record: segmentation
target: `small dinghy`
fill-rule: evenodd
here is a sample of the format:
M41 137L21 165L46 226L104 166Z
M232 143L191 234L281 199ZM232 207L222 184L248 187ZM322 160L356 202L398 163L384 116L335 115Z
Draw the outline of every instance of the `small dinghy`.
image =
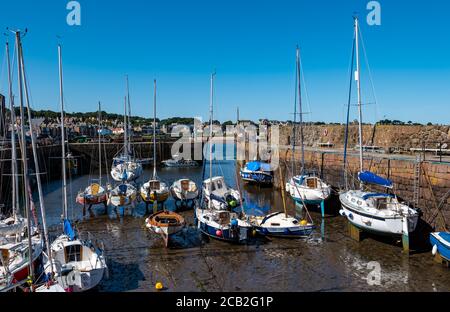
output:
M121 184L111 191L109 197L108 201L108 205L110 204L116 207L123 207L127 206L134 205L136 198L137 194L137 190L136 189L133 185L129 184Z
M263 217L253 217L251 220L255 227L256 231L262 235L272 236L276 237L295 238L307 237L311 235L315 227L312 223L310 223L305 220L300 221L297 219L288 215L283 212L276 212Z
M83 191L78 194L76 200L77 203L81 205L85 205L89 206L94 205L105 203L107 202L107 194L106 189L99 184L97 180L93 180L89 186Z
M145 220L146 227L153 233L161 235L167 248L170 244L171 237L181 231L185 225L185 221L182 216L174 212L165 211L161 211L154 214L149 217Z
M175 204L177 208L188 208L193 209L195 202L199 195L199 190L195 182L191 180L187 179L181 179L176 181L172 185L170 189L172 196L175 200Z
M261 185L271 185L273 182L273 171L270 164L264 162L258 161L254 161L246 164L240 171L240 176L245 182L258 184Z
M448 262L450 262L450 232L436 232L430 234L430 241L433 247L432 252L433 256L439 256L441 257Z

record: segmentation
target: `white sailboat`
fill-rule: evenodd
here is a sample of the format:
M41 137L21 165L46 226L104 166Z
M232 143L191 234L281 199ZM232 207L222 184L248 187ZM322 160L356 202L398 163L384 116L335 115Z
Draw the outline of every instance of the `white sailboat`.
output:
M156 161L157 160L156 155L156 99L157 93L156 84L156 80L154 80L154 111L153 134L153 175L151 179L142 185L140 189L140 194L143 201L148 204L155 202L159 204L163 204L168 198L170 193L167 184L159 179L157 174Z
M360 189L354 190L349 190L340 194L340 201L342 205L341 215L346 217L350 223L358 228L368 232L372 232L376 234L392 236L401 235L408 236L410 232L415 230L419 217L419 213L414 209L400 202L395 194L371 192L366 190L365 186L371 184L383 187L390 191L393 187L393 183L370 172L364 170L363 164L362 121L362 108L360 72L359 53L359 27L358 18L355 16L354 27L354 47L356 54L356 72L354 73L357 86L359 117L359 139L360 161L360 170L358 177L361 184Z
M64 233L57 238L50 246L52 257L47 258L44 267L46 273L54 273L54 277L57 281L64 289L76 292L82 292L93 288L99 284L107 268L105 259L101 250L97 248L90 242L79 239L68 218L67 178L66 173L66 158L65 139L64 116L63 77L61 46L58 45L60 88L61 119L62 155L63 198L63 203Z
M300 127L302 159L301 175L295 175L295 143L297 107L297 103L295 103L294 110L293 138L292 143L293 154L292 159L292 174L294 175L286 184L286 190L295 201L300 204L303 205L307 204L322 205L322 215L323 213L323 202L328 199L331 194L331 186L312 173L308 173L305 167L304 142L303 131L303 122L302 99L301 85L300 56L300 51L297 46L296 57L296 79L297 83L296 90L296 99L298 98L299 105Z
M210 178L204 181L202 192L203 200L200 206L196 207L195 211L195 215L198 228L203 234L216 239L234 243L241 243L247 241L253 227L247 219L243 219L237 212L232 211L232 205L235 209L239 204L234 202L230 206L226 201L225 194L231 194L232 189L229 189L226 185L223 177L212 177L212 143L214 84L214 80L215 74L211 74L210 112L209 155L210 161L209 165L210 169ZM237 201L242 202L238 191L234 191L233 201Z
M121 154L113 159L113 162L111 170L111 175L113 179L117 182L129 182L137 180L142 174L143 170L141 162L134 157L133 153L131 146L130 138L128 137L131 126L131 108L129 88L128 77L127 75L126 79L127 87L127 95L125 98L124 121L124 145ZM127 103L128 105L128 117L127 114Z
M192 209L194 207L195 203L199 196L200 192L195 182L189 179L180 179L174 182L170 188L171 193L173 198L174 198L177 209L181 209L186 208Z
M28 93L25 79L20 31L15 31L18 71L18 81L20 105L20 114L21 122L19 135L20 141L23 174L24 200L26 218L21 218L18 213L19 202L17 158L16 152L15 133L15 121L9 50L8 43L6 49L8 68L9 91L11 114L12 156L12 160L13 212L13 217L0 221L0 291L8 291L28 281L34 282L36 265L43 251L43 243L41 235L33 225L31 220L32 216L31 210L34 206L29 185L29 175L24 123L25 119L24 110L24 85L27 104L28 104ZM30 121L30 112L28 109L28 116ZM37 152L33 145L33 153ZM36 162L36 153L34 158Z
M101 103L99 102L98 106L99 122L99 126L97 130L98 134L98 154L99 174L98 179L93 179L89 182L89 186L86 187L84 191L80 191L77 196L76 201L80 205L92 207L92 205L103 204L106 206L107 200L107 189L102 183L102 146L101 141L102 137L101 132L102 128L101 107Z

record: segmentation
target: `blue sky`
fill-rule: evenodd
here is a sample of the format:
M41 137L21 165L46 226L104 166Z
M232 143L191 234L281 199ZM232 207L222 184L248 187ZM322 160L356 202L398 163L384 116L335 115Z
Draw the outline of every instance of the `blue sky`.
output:
M102 101L105 110L121 113L125 91L125 73L130 77L133 113L145 116L152 115L152 80L158 78L158 117L183 116L202 116L208 119L209 87L209 74L215 67L217 71L216 90L216 118L223 121L236 118L236 106L240 107L242 120L264 118L286 120L292 118L294 95L295 63L295 48L298 43L302 50L302 60L311 112L306 119L333 122L343 122L348 89L350 55L353 32L353 12L359 12L364 40L372 73L378 104L365 106L364 120L372 121L384 118L449 124L450 111L450 73L449 2L444 0L417 1L395 0L380 0L382 11L382 26L369 26L365 21L367 0L299 0L295 1L233 0L186 1L176 0L155 1L147 0L80 0L82 26L69 27L66 22L68 0L17 0L0 3L0 29L13 28L28 28L29 32L23 43L34 108L58 110L57 34L62 36L65 77L65 95L68 111L94 111L98 100ZM367 78L367 68L362 66L364 102L372 103L376 100ZM0 89L3 93L7 88L2 48L0 52L1 64ZM356 110L352 109L352 118L356 118Z

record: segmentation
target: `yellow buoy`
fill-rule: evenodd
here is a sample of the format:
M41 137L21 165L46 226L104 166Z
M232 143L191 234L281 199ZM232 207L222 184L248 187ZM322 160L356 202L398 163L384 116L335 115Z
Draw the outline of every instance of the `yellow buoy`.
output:
M300 225L305 226L309 223L305 220L302 220L300 223Z
M164 287L162 283L161 282L157 282L155 286L156 290L162 290Z

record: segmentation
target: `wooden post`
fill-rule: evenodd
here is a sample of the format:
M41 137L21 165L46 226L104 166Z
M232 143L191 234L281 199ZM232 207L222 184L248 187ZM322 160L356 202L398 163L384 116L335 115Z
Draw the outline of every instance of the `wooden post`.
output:
M361 230L355 226L350 222L348 222L348 226L350 237L356 241L360 242L362 239L362 230Z

